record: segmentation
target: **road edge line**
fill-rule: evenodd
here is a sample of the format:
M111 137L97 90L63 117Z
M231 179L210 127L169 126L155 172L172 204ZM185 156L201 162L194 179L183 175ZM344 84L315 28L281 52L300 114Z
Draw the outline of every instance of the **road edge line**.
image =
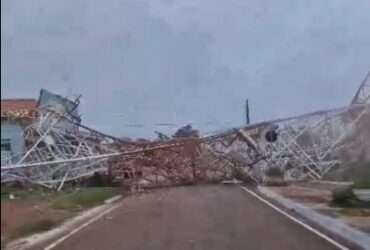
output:
M240 186L241 188L242 189L253 196L273 209L281 214L285 216L289 219L300 225L311 232L315 234L321 238L336 246L337 247L342 250L350 250L349 248L344 246L333 239L317 230L305 223L299 220L281 209L262 197L256 193L250 190L243 186Z
M44 248L44 250L50 250L54 248L73 235L77 233L86 227L95 222L101 218L105 215L111 212L115 209L119 207L122 204L117 204L111 207L106 210L102 211L103 212L99 214L89 220L73 230L69 233L58 239L49 245Z

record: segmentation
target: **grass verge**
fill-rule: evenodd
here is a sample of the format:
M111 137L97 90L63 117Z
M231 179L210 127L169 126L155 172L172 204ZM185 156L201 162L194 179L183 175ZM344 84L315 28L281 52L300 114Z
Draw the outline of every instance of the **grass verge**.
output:
M67 219L75 216L77 212L103 204L105 200L122 193L122 188L102 187L87 187L76 189L68 189L58 192L42 189L31 189L25 190L14 188L10 188L6 190L2 190L1 209L1 225L2 237L1 242L2 246L12 240L49 230L57 226ZM9 199L10 194L14 195L15 199Z
M116 188L107 187L103 188L84 188L74 191L70 193L63 194L59 196L53 201L51 203L52 208L56 209L73 210L71 211L87 208L93 207L103 203L107 199L112 197L118 194L120 190Z
M368 178L360 179L354 182L353 188L358 189L370 189L370 175Z
M57 195L57 193L53 191L47 190L43 188L39 187L34 187L26 189L24 188L15 187L1 186L1 202L11 201L10 196L12 195L15 199L30 200L34 199L39 200L47 200L51 199Z

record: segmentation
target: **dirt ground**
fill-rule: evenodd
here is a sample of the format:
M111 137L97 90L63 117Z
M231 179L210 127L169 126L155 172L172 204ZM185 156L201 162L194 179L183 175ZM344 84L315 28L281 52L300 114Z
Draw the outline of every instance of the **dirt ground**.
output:
M331 190L328 188L322 188L312 187L297 185L288 185L290 186L276 187L269 187L269 188L285 197L292 199L299 202L306 203L329 203L331 199Z
M23 236L32 233L33 231L46 230L54 226L69 217L73 215L73 213L69 211L53 209L49 207L48 202L44 201L42 202L38 201L22 200L17 200L13 201L1 202L1 232L2 242L6 242L9 240Z
M296 183L298 184L281 187L268 187L273 191L285 197L304 204L313 208L320 212L330 216L338 218L349 225L368 233L370 233L370 209L361 209L361 211L357 208L352 209L350 208L346 208L344 209L332 207L329 205L332 198L331 196L332 192L338 185L323 183Z
M122 189L118 188L89 187L91 188L72 189L59 192L53 192L49 190L35 190L13 189L9 191L14 197L14 199L7 198L9 195L2 194L1 207L1 242L2 246L6 245L9 241L36 233L48 230L57 226L68 218L72 217L85 210L98 205L102 204L104 200L121 193Z
M143 250L148 249L155 250L174 250L214 250L237 249L260 250L273 249L306 250L333 250L337 248L314 234L283 216L243 190L238 186L212 185L210 186L191 186L157 190L149 193L128 197L121 201L119 207L102 218L86 227L61 243L51 250L80 250L84 249L93 250ZM36 249L43 249L44 245Z

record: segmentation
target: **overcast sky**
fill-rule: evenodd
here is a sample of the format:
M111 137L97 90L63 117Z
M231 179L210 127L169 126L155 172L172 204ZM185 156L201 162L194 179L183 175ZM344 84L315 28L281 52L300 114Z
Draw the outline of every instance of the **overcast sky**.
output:
M39 0L1 0L1 87L2 97L38 97L40 88L45 88L60 94L70 96L82 94L81 112L84 123L103 131L121 136L143 137L152 136L154 130L173 132L174 128L170 129L155 125L161 123L185 124L190 122L205 132L244 124L244 102L247 97L250 101L252 122L293 115L320 109L343 106L349 103L356 90L370 68L370 0L364 0L300 0L112 0L65 0L61 1Z

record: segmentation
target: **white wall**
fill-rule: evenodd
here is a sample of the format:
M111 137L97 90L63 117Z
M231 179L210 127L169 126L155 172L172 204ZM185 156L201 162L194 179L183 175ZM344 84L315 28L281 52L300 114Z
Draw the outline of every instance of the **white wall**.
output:
M20 124L15 121L1 121L1 139L10 139L11 145L11 151L13 155L16 155L22 153L24 149L25 145L23 130L23 129L20 125ZM2 157L4 152L1 153Z

